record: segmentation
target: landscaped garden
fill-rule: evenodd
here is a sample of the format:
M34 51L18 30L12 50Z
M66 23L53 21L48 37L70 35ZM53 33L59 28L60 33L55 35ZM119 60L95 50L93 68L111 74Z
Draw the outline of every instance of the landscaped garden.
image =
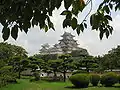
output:
M120 90L120 84L117 84L111 87L104 87L100 85L96 86L92 86L91 83L88 88L74 88L72 84L70 84L72 83L68 81L66 82L50 82L52 83L44 81L29 82L29 79L22 79L18 80L18 83L14 84L10 84L2 88L0 88L0 90Z
M49 78L42 77L41 80L37 80L34 78L30 76L22 76L21 79L17 79L17 83L9 84L1 88L0 89L1 90L119 90L120 88L120 75L112 72L108 72L110 73L106 73L99 75L100 74L96 74L80 73L74 74L67 79L66 82L60 81L50 81Z
M70 33L66 32L61 36L62 38L55 44L51 47L48 43L41 45L41 48L38 53L31 56L22 46L13 45L13 43L10 39L11 44L7 43L6 39L7 41L11 37L16 40L19 35L19 31L27 33L33 27L39 26L40 30L44 30L46 32L52 29L55 30L55 28L60 30L61 26L57 23L61 23L61 19L63 21L62 26L64 28L71 27L78 35L86 29L89 29L98 31L100 40L104 39L104 35L107 38L112 34L114 29L112 25L117 25L116 29L119 29L119 23L110 23L117 20L112 17L116 17L119 22L119 13L115 15L115 12L120 11L120 0L97 0L94 2L96 0L0 0L0 27L1 31L0 36L1 34L4 41L5 42L1 42L1 37L0 40L0 90L120 90L120 45L110 50L105 54L101 56L94 56L90 55L86 49L79 47L80 43L77 43L77 40L74 39L75 36ZM38 44L37 40L32 39L33 37L38 38L36 33L32 33L32 34L27 41L25 37L20 38L20 43L28 48L32 47L35 51L37 44ZM92 40L95 34L89 34L82 40L86 40L89 42L82 43L84 47L89 47L88 45L93 46L90 48L95 48L101 49L96 42L96 38ZM52 32L52 39L48 37L49 42L50 44L50 40L57 41L53 39L58 35L56 33L55 37ZM116 43L117 38L115 36L115 41L108 43L108 47L112 43ZM63 15L59 18L57 14ZM102 47L101 51L107 49L102 49L106 47ZM97 52L98 55L99 51L91 49ZM43 36L39 39L45 39ZM58 13L54 13L57 9ZM92 38L86 37L90 35ZM90 20L90 24L89 25L88 20ZM81 40L80 42L85 42ZM96 45L91 44L96 43ZM29 43L30 40L32 43ZM28 45L31 44L32 46Z
M120 70L119 72L120 66L120 46L109 51L107 52L109 53L102 56L90 56L86 49L84 49L72 50L71 53L67 53L68 48L63 48L63 54L53 54L49 52L49 54L38 54L31 56L28 57L25 49L19 46L13 45L6 43L0 43L0 90L62 90L60 89L67 90L109 90L119 90L120 88ZM43 46L44 49L49 51L52 48L48 48L48 44ZM39 50L42 51L43 49Z
M49 54L38 54L31 56L28 57L25 49L19 46L13 45L6 43L0 43L0 90L119 90L120 88L120 46L109 51L107 52L109 53L102 56L96 56L96 57L89 55L89 53L84 49L72 50L71 53L65 53L70 49L66 47L68 46L63 47L63 54L50 54L50 51ZM46 45L45 44L44 49L49 51L52 48L50 48ZM41 51L43 50L42 48Z

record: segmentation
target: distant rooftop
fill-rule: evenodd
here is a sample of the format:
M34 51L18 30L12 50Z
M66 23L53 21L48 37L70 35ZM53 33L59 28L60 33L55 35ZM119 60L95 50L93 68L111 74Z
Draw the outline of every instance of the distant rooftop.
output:
M64 37L67 36L75 37L75 36L68 32L64 32L64 34L60 36Z

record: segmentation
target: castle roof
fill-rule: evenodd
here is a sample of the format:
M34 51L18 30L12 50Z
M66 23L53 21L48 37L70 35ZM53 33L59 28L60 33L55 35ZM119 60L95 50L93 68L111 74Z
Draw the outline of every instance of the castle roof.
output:
M68 32L64 32L64 34L60 36L62 37L66 37L67 36L71 37L75 37L75 36Z

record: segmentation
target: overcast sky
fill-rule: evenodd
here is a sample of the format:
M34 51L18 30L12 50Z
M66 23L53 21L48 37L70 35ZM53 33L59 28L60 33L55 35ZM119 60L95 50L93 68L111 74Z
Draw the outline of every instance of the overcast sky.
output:
M40 30L39 27L31 28L28 33L28 34L23 33L25 32L20 32L19 35L18 39L15 41L14 39L10 38L6 41L12 44L15 44L21 46L26 49L30 56L31 55L36 54L39 52L39 48L40 49L42 44L49 43L51 45L53 45L59 42L57 41L61 39L60 37L65 31L67 32L71 32L74 36L75 34L75 39L77 40L80 45L81 48L83 48L87 49L90 54L95 56L98 55L102 55L106 53L107 53L108 50L115 47L120 44L120 29L120 24L119 26L120 20L120 13L114 13L113 11L113 22L111 22L115 30L112 35L112 36L109 37L109 39L103 38L103 40L101 40L100 41L98 32L94 31L91 31L91 26L78 36L75 31L74 32L71 28L67 28L63 29L62 26L62 22L64 18L64 17L59 15L64 8L62 6L59 10L55 10L52 17L51 18L55 25L55 26L56 31L50 30L46 33L45 34L44 30ZM79 15L79 21L80 21L84 18L87 13L86 11L89 11L90 6L87 6L87 7L82 15ZM101 0L93 0L93 8L92 13L94 12ZM0 34L0 39L1 43L3 41L1 31ZM1 25L0 28L1 30Z

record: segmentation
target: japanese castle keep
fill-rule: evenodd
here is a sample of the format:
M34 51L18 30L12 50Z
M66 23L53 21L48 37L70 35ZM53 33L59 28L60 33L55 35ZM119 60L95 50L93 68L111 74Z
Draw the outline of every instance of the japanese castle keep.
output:
M51 54L60 54L67 53L71 53L71 51L76 50L81 50L79 51L86 50L77 46L80 45L76 42L78 41L74 39L75 36L70 33L66 32L63 33L65 34L61 35L62 39L58 41L60 42L58 44L54 44L53 47L52 47L48 49L47 50L42 48L40 51L41 54L46 54L50 53Z

